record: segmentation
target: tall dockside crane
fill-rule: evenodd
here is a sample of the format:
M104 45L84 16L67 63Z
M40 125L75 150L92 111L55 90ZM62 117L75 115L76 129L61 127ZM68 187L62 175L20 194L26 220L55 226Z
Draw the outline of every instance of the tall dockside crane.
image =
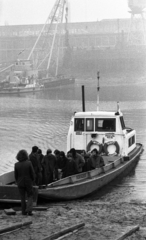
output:
M46 69L46 76L48 76L52 59L53 57L53 61L56 66L55 75L57 75L58 69L59 55L61 40L61 36L63 32L63 28L62 25L65 11L66 9L67 12L67 8L65 9L66 4L67 4L66 0L56 0L56 1L51 11L51 12L42 28L36 41L34 44L28 57L28 60L32 60L35 68L39 70L40 69ZM66 11L66 15L67 17L67 13Z

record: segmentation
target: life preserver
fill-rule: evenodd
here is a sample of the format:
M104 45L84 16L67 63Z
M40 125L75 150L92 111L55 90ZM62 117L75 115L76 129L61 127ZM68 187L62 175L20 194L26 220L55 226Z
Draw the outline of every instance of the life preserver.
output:
M111 142L106 142L103 147L103 149L106 155L109 155L108 147L112 145L116 146L115 147L115 153L119 154L120 148L120 147L117 141L109 141Z
M88 153L89 150L90 151L91 146L93 145L97 145L99 149L97 149L100 155L101 151L102 153L103 145L102 144L94 140L91 140L88 144L86 149Z

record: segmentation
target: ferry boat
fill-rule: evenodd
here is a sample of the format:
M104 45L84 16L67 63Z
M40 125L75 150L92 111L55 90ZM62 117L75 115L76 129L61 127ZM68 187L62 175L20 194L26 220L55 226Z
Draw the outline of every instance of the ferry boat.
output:
M112 112L106 111L99 111L99 84L98 82L97 106L97 111L91 111L87 112L85 111L84 96L84 90L83 93L83 111L74 113L71 120L67 137L67 153L71 148L75 148L78 153L84 152L82 151L91 152L95 147L104 160L105 166L96 169L71 176L70 176L47 185L46 189L39 189L38 193L40 198L50 199L69 200L81 198L91 194L104 186L116 178L120 176L128 174L136 165L143 150L143 145L136 142L136 131L133 129L125 126L123 113L121 111L117 103L117 110ZM99 74L98 76L98 80L99 82Z
M74 114L71 121L68 134L67 141L67 149L69 152L70 148L75 148L79 152L86 151L90 151L94 148L97 148L99 152L102 156L105 164L105 166L91 171L85 172L62 179L47 185L47 188L43 189L39 189L39 197L50 199L59 199L66 200L77 199L93 193L113 180L117 177L130 171L135 167L143 150L142 144L136 142L136 132L134 129L126 128L124 123L123 114L120 112L110 112L101 111L97 112L79 112Z
M108 112L110 111L99 111L99 95L98 93L97 102L97 111L90 111L86 112L84 105L84 96L83 99L83 111L74 113L71 119L67 137L67 152L72 148L76 148L76 151L80 153L84 151L91 152L93 148L96 148L104 160L105 166L89 171L67 177L54 182L45 186L41 186L38 190L38 197L46 199L57 200L70 200L82 198L95 192L109 183L116 178L122 175L128 174L136 165L143 150L143 146L141 143L137 143L136 138L136 131L133 129L125 126L123 113L121 111L118 103L116 111ZM14 180L13 173L7 173L0 177L0 187L7 184L12 182ZM98 91L99 91L99 86L97 87Z

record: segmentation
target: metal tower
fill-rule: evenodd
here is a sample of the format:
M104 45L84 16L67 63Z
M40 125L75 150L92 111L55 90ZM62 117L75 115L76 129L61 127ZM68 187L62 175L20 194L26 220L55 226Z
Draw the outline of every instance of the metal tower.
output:
M51 12L44 25L40 32L38 37L28 57L28 60L32 59L34 65L36 69L45 68L48 74L49 70L52 59L53 51L55 47L56 51L55 56L57 54L56 59L59 54L59 50L61 34L63 30L61 24L63 21L65 5L66 5L66 0L56 0ZM57 69L58 67L58 63L54 63L57 65Z
M144 10L146 7L146 0L128 0L128 7L130 8L131 18L129 29L128 38L127 40L128 44L135 45L141 45L146 44L146 31L144 15Z

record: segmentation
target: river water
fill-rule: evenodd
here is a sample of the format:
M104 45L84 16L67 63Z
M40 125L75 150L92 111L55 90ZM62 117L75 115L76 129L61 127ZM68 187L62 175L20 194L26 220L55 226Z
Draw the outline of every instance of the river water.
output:
M75 85L72 85L40 92L33 94L27 94L7 96L0 96L0 174L12 170L16 161L15 156L20 149L26 149L30 154L32 146L36 145L41 148L44 154L48 148L66 151L66 139L69 125L72 114L76 111L82 111L82 105L81 86L85 85L85 97L86 101L85 106L86 110L96 110L97 88L97 81L95 75L95 79L76 79ZM146 147L146 78L144 74L143 75L133 76L128 75L124 76L107 76L109 77L102 76L100 80L100 110L112 110L116 111L117 107L116 101L120 101L120 108L124 115L126 125L137 130L137 142L141 142ZM107 190L106 198L111 200L111 196L116 195L128 201L145 201L146 197L146 155L144 151L134 172L125 178L108 191Z

